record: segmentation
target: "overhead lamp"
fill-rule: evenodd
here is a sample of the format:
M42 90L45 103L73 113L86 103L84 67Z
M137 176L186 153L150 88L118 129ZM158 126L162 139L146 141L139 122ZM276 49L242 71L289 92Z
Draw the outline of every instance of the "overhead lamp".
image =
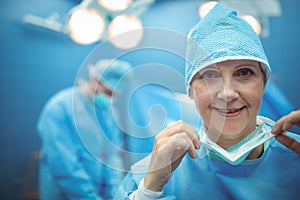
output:
M280 4L278 0L228 0L208 1L204 0L199 7L198 12L200 18L203 18L216 4L218 2L222 3L225 6L232 9L237 11L239 16L247 21L252 27L256 33L262 37L269 37L269 28L268 17L277 17L281 16L281 8Z
M139 43L142 38L143 34L143 26L140 20L137 18L133 16L125 15L121 15L114 18L109 27L108 32L110 42L120 49L128 49L134 47Z
M240 17L243 19L247 22L248 22L248 23L256 33L257 35L261 35L261 25L260 23L254 16L250 15L241 15Z
M105 21L102 16L98 14L96 10L92 9L79 9L72 14L69 19L68 26L69 33L71 38L76 42L80 44L90 44L95 42L99 40L101 37L104 31L105 25Z
M254 16L250 15L241 15L240 17L244 19L253 29L256 33L258 35L262 34L261 33L261 26L259 22ZM200 18L204 18L209 12L218 2L216 1L210 1L203 3L200 7L199 5L198 13L200 17Z
M216 1L210 1L203 3L200 7L199 5L198 13L201 19L205 17L208 13L217 3Z
M143 36L143 26L138 17L144 12L153 4L155 0L83 0L80 4L75 6L69 11L64 22L58 22L56 17L50 17L45 19L34 15L27 15L23 18L25 22L65 34L69 34L70 38L79 44L86 45L94 43L98 41L107 39L118 48L126 49L131 48L137 45Z
M98 0L99 5L106 9L110 11L117 12L122 11L126 9L127 9L131 2L131 0Z

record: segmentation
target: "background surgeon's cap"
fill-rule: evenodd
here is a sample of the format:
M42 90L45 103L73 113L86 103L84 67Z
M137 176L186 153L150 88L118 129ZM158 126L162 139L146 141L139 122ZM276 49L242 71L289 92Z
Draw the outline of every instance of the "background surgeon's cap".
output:
M189 35L186 59L185 75L187 92L190 97L192 98L190 84L192 79L197 72L210 65L224 61L231 60L239 60L243 59L250 60L254 60L260 62L266 75L266 79L268 79L271 71L268 60L266 56L259 38L250 25L244 20L238 17L237 12L229 9L218 3L193 29Z
M124 77L123 76L132 69L132 67L130 63L122 60L112 59L104 59L100 60L94 65L89 68L90 75L91 75L95 77L109 89L114 92L114 89L120 89L121 87L116 88L118 81L122 78L128 79L128 76Z

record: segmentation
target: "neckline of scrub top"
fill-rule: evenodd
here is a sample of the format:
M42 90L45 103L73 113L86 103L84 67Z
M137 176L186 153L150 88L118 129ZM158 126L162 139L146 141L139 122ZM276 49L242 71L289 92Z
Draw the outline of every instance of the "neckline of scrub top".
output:
M275 140L273 137L271 140L264 143L264 151L262 155L258 158L253 160L245 160L242 164L234 166L223 160L208 155L204 158L208 161L208 166L213 173L216 174L230 176L241 177L245 177L249 175L260 163L264 158L270 146Z

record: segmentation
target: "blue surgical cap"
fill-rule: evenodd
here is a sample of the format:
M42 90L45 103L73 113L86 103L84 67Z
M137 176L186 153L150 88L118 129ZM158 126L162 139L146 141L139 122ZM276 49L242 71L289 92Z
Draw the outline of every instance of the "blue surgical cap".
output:
M187 92L190 97L192 98L190 84L192 79L197 72L210 65L229 60L252 60L260 62L263 69L266 75L266 79L268 79L271 71L269 63L259 38L250 25L244 20L238 17L236 11L229 10L219 3L191 30L188 40L185 75Z
M122 87L116 87L118 83L118 81L122 79L123 77L125 81L130 76L125 76L126 73L130 71L132 67L130 63L122 60L112 59L103 59L98 61L95 65L90 68L90 72L93 76L97 77L99 81L105 85L106 87L112 91L114 91L114 89L119 89Z

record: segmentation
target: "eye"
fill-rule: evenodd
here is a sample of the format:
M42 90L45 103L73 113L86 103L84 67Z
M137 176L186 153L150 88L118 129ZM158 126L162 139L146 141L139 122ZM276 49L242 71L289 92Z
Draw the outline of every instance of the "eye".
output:
M201 74L204 79L211 80L216 78L220 78L221 77L218 71L213 70L210 70L206 71Z
M253 76L254 74L253 70L248 68L241 68L243 69L239 69L235 74L235 76L242 78L249 78Z

